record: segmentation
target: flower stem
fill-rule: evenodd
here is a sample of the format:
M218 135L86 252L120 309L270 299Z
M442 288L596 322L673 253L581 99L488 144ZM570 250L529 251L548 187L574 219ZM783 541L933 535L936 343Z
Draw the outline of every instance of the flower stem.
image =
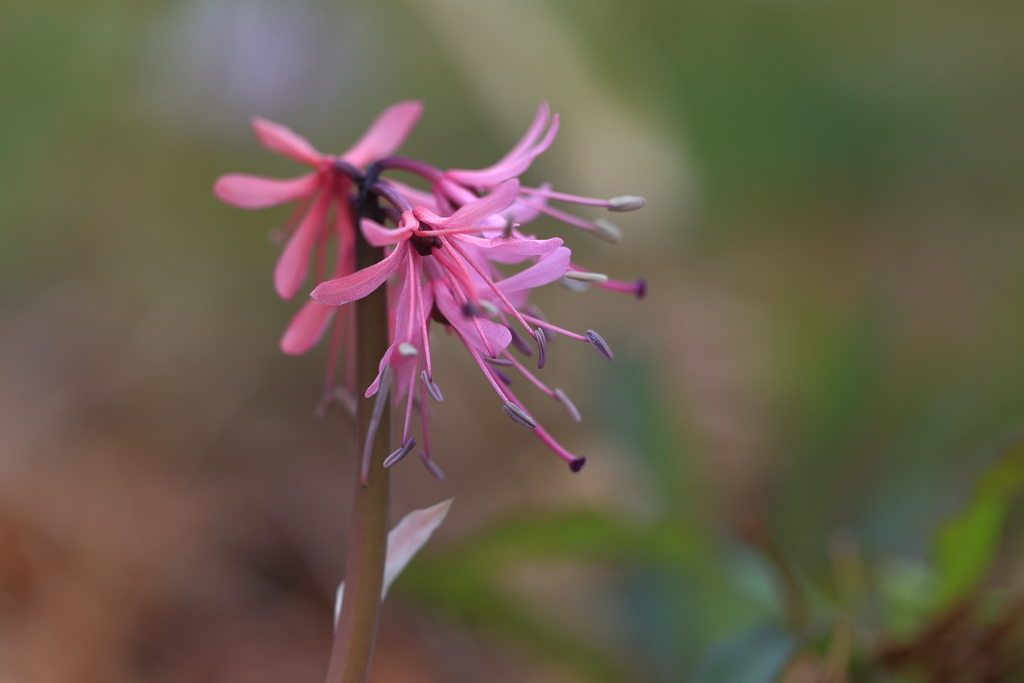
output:
M344 598L335 633L327 675L327 683L364 683L368 673L378 621L387 541L387 522L390 474L382 465L390 450L390 411L386 408L374 437L368 476L365 485L361 480L361 465L374 399L359 396L356 415L356 430L358 441L355 459L353 507L346 564ZM382 287L356 303L356 388L361 393L375 378L379 361L388 348L388 330L386 288ZM384 259L383 250L369 245L356 230L356 269L363 269Z

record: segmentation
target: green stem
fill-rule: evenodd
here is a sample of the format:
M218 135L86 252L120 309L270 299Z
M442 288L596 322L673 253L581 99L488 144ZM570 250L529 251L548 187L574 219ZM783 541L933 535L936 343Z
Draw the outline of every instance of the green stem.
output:
M364 683L368 673L377 627L385 562L390 474L382 465L390 450L390 411L386 406L372 448L368 479L364 485L361 480L362 460L374 399L359 397L355 421L358 445L356 450L354 495L345 576L344 600L336 628L327 675L327 683ZM383 286L356 303L357 349L356 389L361 393L375 378L379 361L388 348L388 330L386 290ZM378 262L384 257L382 249L369 246L357 229L356 266L360 270Z

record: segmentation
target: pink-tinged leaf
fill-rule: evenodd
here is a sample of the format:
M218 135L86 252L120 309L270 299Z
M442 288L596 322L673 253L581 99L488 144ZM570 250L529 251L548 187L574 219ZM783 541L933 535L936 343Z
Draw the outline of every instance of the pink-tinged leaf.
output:
M334 314L337 309L311 300L302 306L292 319L280 341L280 348L286 355L303 355L318 343L329 327Z
M479 317L466 316L461 305L456 302L449 289L444 286L437 286L435 290L435 302L442 313L461 336L466 344L470 345L480 353L487 356L496 356L511 343L511 334L507 327Z
M506 239L499 237L490 239L480 238L469 235L454 235L454 239L488 251L487 257L490 258L491 253L498 252L528 256L542 255L553 252L564 244L562 238L552 238L543 240L525 239Z
M457 229L470 228L486 218L507 208L515 199L519 190L519 181L514 178L500 185L491 193L474 201L464 205L449 217L438 216L424 207L418 207L414 210L414 214L417 219L439 229Z
M498 288L504 293L508 293L538 287L552 282L563 276L568 269L570 262L571 253L569 249L564 247L560 247L548 255L543 257L535 264L497 283Z
M401 242L408 239L411 235L413 229L400 227L396 229L389 229L382 225L368 218L362 218L360 222L361 231L364 237L370 245L377 247L382 247Z
M414 511L405 516L392 530L388 535L387 547L381 598L383 600L392 584L415 555L421 549L444 520L454 499L450 499L431 507ZM344 581L337 590L334 618L336 623L341 611L343 601Z
M314 299L330 306L337 306L363 298L376 289L401 266L409 251L408 241L398 244L394 251L380 262L344 277L324 282L317 286L311 294Z
M307 197L315 191L319 183L318 174L312 173L292 179L275 179L243 174L229 174L219 177L213 187L215 195L223 202L242 209L260 209L278 205Z
M311 210L307 213L290 239L275 266L274 279L275 288L279 296L286 300L292 298L297 292L307 275L311 253L316 240L323 228L331 197L327 191L318 197Z
M285 126L258 117L253 119L251 123L258 140L269 150L295 160L306 165L315 166L325 159L325 156L316 151L306 139Z
M401 146L422 114L423 106L420 101L403 101L390 106L382 112L355 145L342 155L343 159L355 166L361 168L380 158L391 154Z

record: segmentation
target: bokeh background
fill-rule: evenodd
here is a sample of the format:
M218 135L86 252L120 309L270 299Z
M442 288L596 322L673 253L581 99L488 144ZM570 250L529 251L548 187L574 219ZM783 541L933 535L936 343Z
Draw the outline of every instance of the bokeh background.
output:
M536 393L526 398L550 431L590 461L578 476L507 419L458 345L436 340L445 397L432 422L434 455L449 477L439 484L412 460L395 468L393 516L455 496L449 519L394 588L383 611L372 681L765 681L814 673L814 658L843 650L836 615L852 618L858 679L875 680L880 643L911 638L977 578L998 609L1021 596L1024 511L1012 496L1019 471L990 469L1024 429L1024 6L1003 2L804 0L491 0L149 0L5 0L0 6L0 682L318 681L327 665L333 591L342 573L351 471L351 426L340 411L315 419L325 353L283 357L276 342L297 304L276 299L269 277L278 251L268 236L289 209L242 212L216 202L209 187L225 171L295 176L297 166L258 147L247 126L252 114L286 123L326 152L344 151L383 107L399 99L422 98L427 111L403 151L443 167L485 167L515 143L542 98L563 116L560 136L525 179L593 196L645 194L647 209L620 217L626 239L616 246L568 233L577 261L617 278L648 278L646 300L548 287L535 298L550 317L573 329L597 328L616 352L614 363L566 339L553 345L544 377L573 396L585 416L579 426ZM973 541L936 552L936 528L985 494L997 499ZM755 661L752 671L721 673L727 661ZM540 222L539 235L564 234L564 226Z

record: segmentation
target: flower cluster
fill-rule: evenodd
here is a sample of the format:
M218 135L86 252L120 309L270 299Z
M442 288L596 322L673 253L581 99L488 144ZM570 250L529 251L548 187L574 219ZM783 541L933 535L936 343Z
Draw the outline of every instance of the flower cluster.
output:
M516 356L535 357L537 369L545 367L547 340L555 334L590 343L606 360L613 357L608 345L593 329L580 334L550 324L527 299L532 288L558 281L571 288L596 287L644 296L646 283L616 281L576 266L561 238L537 239L520 228L543 213L614 243L622 237L617 227L605 219L588 221L549 205L552 200L624 211L643 207L644 199L628 195L602 200L554 192L549 185L523 187L517 179L552 142L558 130L558 117L542 102L530 127L515 147L495 165L483 170L439 169L415 159L395 155L423 111L419 102L401 102L385 110L356 144L341 156L323 155L290 129L262 119L252 121L257 138L267 148L313 168L311 173L287 181L233 173L219 178L213 188L219 199L240 208L257 209L294 201L300 202L285 227L289 237L275 268L274 284L281 298L292 299L307 278L312 261L317 285L280 340L283 352L298 355L310 350L333 326L324 398L350 398L356 390L378 396L370 429L374 430L390 393L394 405L404 405L402 444L384 463L391 467L418 445L410 433L413 413L421 414L421 460L438 479L444 476L430 457L427 421L427 395L439 402L444 398L434 378L430 349L430 326L434 322L455 333L496 393L506 414L518 424L531 430L576 472L586 460L569 452L542 428L512 391L512 369L559 404L578 422L580 413L561 389L548 387ZM369 387L353 387L354 315L350 304L382 286L388 287L390 345L379 363L379 374ZM355 269L356 230L370 245L384 248L385 258L367 268ZM420 177L429 190L419 189L385 176L396 169ZM505 275L496 264L522 266L513 275ZM339 360L345 381L336 389Z

